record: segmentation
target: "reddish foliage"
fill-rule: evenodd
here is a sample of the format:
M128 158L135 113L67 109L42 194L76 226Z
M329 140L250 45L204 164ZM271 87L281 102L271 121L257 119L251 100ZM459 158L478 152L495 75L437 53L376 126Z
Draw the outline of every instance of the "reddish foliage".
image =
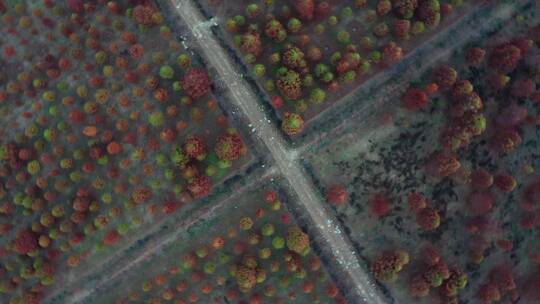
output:
M478 65L483 62L486 52L486 51L480 48L476 47L468 50L466 57L468 63L472 65Z
M0 223L0 236L3 236L7 234L11 230L13 226L11 224L5 223Z
M508 252L512 250L513 246L513 245L512 241L504 239L502 239L497 241L497 244L503 251Z
M272 103L275 108L278 109L282 108L284 104L284 101L282 97L278 96L273 96L272 99Z
M370 263L370 269L374 276L379 280L385 282L392 282L397 278L397 274L402 270L405 265L409 263L409 254L404 251L387 251L382 254L377 258Z
M13 250L17 253L22 255L27 254L34 251L38 249L38 245L37 236L30 230L23 230L18 232L13 244Z
M304 128L304 122L303 118L299 114L286 112L283 119L282 126L282 130L288 135L293 136L300 133Z
M409 37L409 33L411 25L411 23L409 20L399 19L394 22L393 27L393 31L395 36L401 39L406 39Z
M370 198L369 202L370 210L371 214L378 218L381 218L387 216L390 212L391 211L391 207L389 199L385 195L381 193L377 193Z
M206 70L202 68L190 68L183 77L182 81L182 85L184 89L189 96L193 98L197 98L201 97L210 92L211 87L211 83L208 74Z
M189 136L184 144L184 150L187 156L191 157L192 158L197 158L195 159L202 157L206 154L206 145L204 141L199 137L193 136Z
M107 149L108 153L112 155L116 154L121 153L123 149L121 144L117 142L113 141L107 145Z
M411 296L421 298L421 297L425 297L429 294L430 288L431 287L429 282L425 279L424 275L420 273L419 273L412 276L409 281L409 291L411 295Z
M300 74L293 70L289 70L282 74L276 82L278 88L283 95L288 99L294 100L299 99L302 95L302 83Z
M344 186L336 184L330 186L327 192L327 199L329 203L336 205L340 205L344 203L348 200L349 196L348 192L347 191Z
M493 269L490 274L490 280L496 284L498 288L503 294L515 289L516 285L510 266L506 266L502 265L504 266L499 266Z
M441 66L434 71L434 80L438 85L441 89L448 89L452 87L453 86L457 79L457 74L456 70L448 66Z
M517 105L516 103L511 103L511 104L501 109L498 113L496 118L496 122L498 126L506 128L516 126L524 122L527 117L528 113L527 109L525 107ZM520 92L525 92L520 87Z
M483 233L491 231L495 228L494 222L487 217L483 216L479 216L471 219L467 225L467 230L472 233L481 232Z
M475 216L484 215L491 211L493 207L495 200L494 196L489 192L475 192L470 195L468 199L470 212Z
M133 17L138 24L146 26L151 26L154 24L153 15L155 11L152 7L145 5L137 5L133 10Z
M512 71L517 65L522 56L522 53L520 49L514 45L509 43L504 44L500 45L493 50L490 59L490 66L504 73Z
M181 207L181 204L175 201L168 201L164 203L162 207L162 212L166 214L170 214L175 212L175 211Z
M402 102L405 108L412 111L416 111L422 108L427 105L428 101L428 97L426 93L422 90L414 88L409 88L402 97Z
M498 189L502 191L503 192L508 193L513 191L517 185L517 183L514 177L508 174L502 174L495 176L494 182Z
M67 6L72 12L81 14L84 10L84 1L82 0L67 0Z
M232 161L238 159L241 155L242 150L243 146L242 140L238 134L227 134L219 137L215 147L215 151L219 159L228 161Z
M409 208L413 211L411 212L418 213L419 211L427 207L427 201L423 194L421 193L415 192L411 192L407 198L407 202L409 203Z
M331 284L327 286L326 290L326 294L331 298L335 298L339 293L339 289L333 284Z
M437 210L434 209L430 207L426 207L421 210L417 213L416 220L418 226L424 230L432 230L437 228L440 224L440 217Z
M512 86L511 94L516 97L527 97L531 95L535 92L536 88L535 82L531 79L527 78L523 78L515 81Z
M294 2L294 6L296 10L299 15L300 19L308 21L313 19L315 10L315 5L314 0L295 0Z
M522 142L522 138L516 130L512 129L503 129L495 133L491 140L491 145L494 150L500 153L510 153L514 151Z
M438 264L441 260L441 255L439 251L433 246L432 245L428 245L421 249L421 255L422 259L426 264L430 265L434 265Z
M432 155L426 166L427 173L433 176L438 177L446 177L451 175L455 173L460 169L461 165L460 163L454 155L442 152L437 152Z
M120 238L120 234L115 230L111 230L105 235L103 239L103 243L108 246L111 246L117 243Z
M276 191L269 191L267 192L266 192L264 197L266 202L269 203L273 203L279 199L278 194Z
M477 296L479 300L483 303L489 304L490 303L499 301L501 298L501 294L497 284L493 283L489 283L483 284L479 289L477 293Z
M261 38L259 33L255 31L250 31L242 36L242 42L241 47L244 52L252 54L257 57L262 53L263 48Z
M530 303L538 303L539 300L540 302L540 273L534 273L529 276L525 282L523 289L523 295L524 301L530 301Z
M328 15L330 13L331 9L331 4L327 1L322 1L318 3L316 8L316 12L319 17L323 17Z
M83 111L76 109L74 109L69 112L69 118L71 122L76 123L83 123L85 119L85 114Z
M152 193L151 189L145 187L141 187L135 189L132 194L132 198L134 201L134 202L138 204L146 202L152 197Z
M536 183L532 183L526 187L524 191L523 198L526 203L530 204L532 208L531 209L535 206L536 206L540 205L540 183L538 182L534 182Z
M391 65L395 64L401 60L403 56L403 49L393 42L390 42L384 46L382 53L382 60L385 66L391 66Z
M188 189L194 197L199 198L205 197L210 193L211 189L211 182L209 178L205 176L199 176L194 178L192 182L187 186Z
M471 181L473 188L477 189L478 190L484 190L490 187L493 183L493 176L486 170L482 168L481 168L474 170L471 176Z
M534 44L534 41L525 37L520 37L512 39L511 44L515 46L520 49L521 53L523 56L527 54L527 53Z

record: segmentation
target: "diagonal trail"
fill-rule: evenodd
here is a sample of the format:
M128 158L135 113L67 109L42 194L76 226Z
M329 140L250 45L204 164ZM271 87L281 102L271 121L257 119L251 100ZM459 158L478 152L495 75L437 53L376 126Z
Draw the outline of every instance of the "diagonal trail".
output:
M251 126L254 137L265 145L283 176L294 191L299 203L315 225L317 235L321 236L325 243L329 248L333 258L341 267L340 272L348 277L341 279L354 287L351 296L357 303L368 303L372 304L385 303L370 275L366 273L360 265L352 245L347 241L338 223L326 209L322 200L314 186L304 172L296 157L295 151L289 149L279 130L275 126L266 116L264 111L251 87L243 78L231 58L212 32L211 27L215 23L204 18L198 9L191 0L169 0L176 12L190 29L200 46L202 54L228 86L229 101L245 115Z
M52 294L45 299L44 303L60 303L81 304L92 303L92 296L104 289L118 278L139 266L157 253L162 249L178 240L187 229L203 219L211 218L214 214L218 213L229 204L238 199L240 195L257 184L258 178L245 183L231 195L215 204L209 206L198 210L186 219L179 222L165 223L169 228L170 233L162 233L163 224L147 232L139 239L152 239L152 242L144 246L144 251L123 263L121 263L111 269L106 268L117 261L109 259L105 259L100 263L91 268L90 274L81 275L82 278L88 280L92 273L98 272L104 274L104 279L100 280L90 288L83 288L77 289L76 287L79 280L72 282L65 288L69 290L69 293ZM274 176L278 173L275 167L270 167L261 172L260 179ZM126 247L120 250L120 255L124 255L133 245L132 241Z

